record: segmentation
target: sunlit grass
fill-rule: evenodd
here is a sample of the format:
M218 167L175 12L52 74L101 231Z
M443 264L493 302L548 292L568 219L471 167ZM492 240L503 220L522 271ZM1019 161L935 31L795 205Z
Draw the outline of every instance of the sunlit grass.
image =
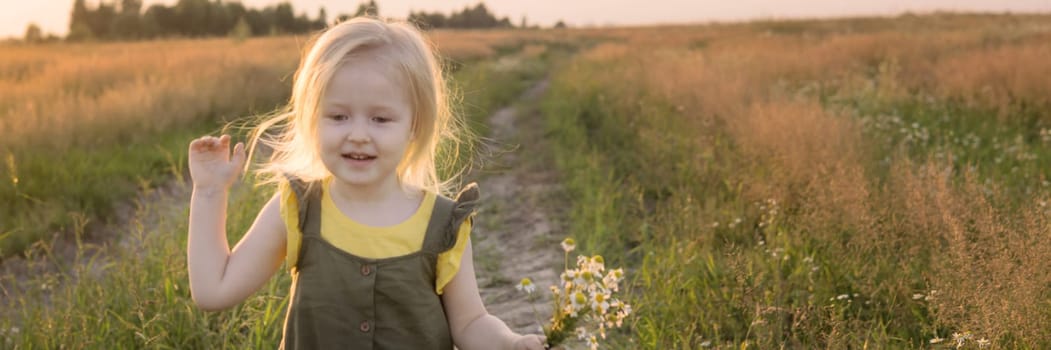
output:
M308 44L309 37L276 37L234 41L228 39L172 40L130 43L15 45L0 49L0 135L0 204L0 257L21 253L29 244L55 234L68 237L75 215L86 215L93 224L111 220L114 206L135 193L139 180L162 182L171 164L184 161L184 140L192 139L191 135L218 131L222 123L269 111L287 101L293 73L302 48ZM528 43L556 39L542 31L436 31L430 35L450 71L459 71L461 66L518 50ZM516 86L493 85L484 89L473 85L463 90L469 102L484 104L464 106L463 112L474 116L509 101ZM472 69L460 80L487 79L480 69ZM536 68L514 70L534 75Z
M629 268L630 287L637 316L632 333L619 335L646 348L909 348L963 344L968 347L1043 348L1051 342L1047 321L1051 277L1039 267L1051 256L1049 246L1037 242L1047 234L1045 134L1049 122L1046 72L1050 64L1033 60L1046 46L1050 18L938 16L888 20L778 23L673 30L660 37L641 29L625 43L605 44L583 53L556 73L545 109L573 206L571 232L584 245Z
M55 240L34 243L26 251L27 258L16 260L23 267L0 277L0 308L0 348L57 348L73 345L85 348L218 348L226 349L276 348L281 336L290 278L284 269L258 292L231 310L213 313L200 311L190 298L186 265L186 252L188 191L186 182L177 180L166 186L175 195L152 196L154 185L145 180L141 187L131 189L131 194L140 197L124 226L110 227L116 237L100 245L77 247L75 256L64 256ZM477 123L521 93L544 69L544 59L536 55L519 59L520 65L510 67L487 61L476 61L453 73L454 84L462 93L465 113ZM253 187L249 178L232 192L228 209L228 243L235 245L271 194L272 189ZM177 153L158 165L157 179L185 177L184 155ZM168 135L180 150L197 133L206 131L189 129ZM70 234L75 237L85 235L84 216L77 216ZM162 145L150 151L163 153L169 147ZM105 155L121 154L106 150Z
M569 232L584 250L603 255L609 264L626 268L625 300L633 305L633 321L602 342L612 348L949 348L961 341L967 348L1044 348L1051 345L1051 273L1042 268L1051 257L1051 248L1043 242L1051 222L1047 144L1051 143L1048 52L1049 16L935 15L894 18L554 31L436 32L431 34L448 56L472 129L485 136L484 117L513 100L530 81L550 74L552 84L544 100L545 135L552 144L566 190L561 202L570 215ZM185 207L158 209L147 203L127 230L128 243L105 248L112 259L31 276L18 285L6 275L4 289L27 288L5 306L15 317L0 319L0 338L12 346L49 348L75 342L86 347L267 348L277 342L288 281L284 274L235 310L203 314L191 304L185 284ZM16 121L45 136L49 126L72 137L40 140L84 161L76 170L115 156L148 167L120 171L163 179L182 175L179 138L215 128L220 119L248 114L249 105L225 101L190 119L169 118L178 131L142 122L115 102L87 102L111 89L132 89L145 80L129 73L94 74L87 68L66 68L86 86L53 78L61 89L76 89L94 129L44 113L35 121ZM25 141L6 143L0 189L22 203L33 202L12 189L45 174L49 158L17 147L34 143L27 135ZM54 178L83 183L84 192L49 186L98 207L129 195L94 198L88 188L140 190L133 174L120 185L109 186L94 172ZM4 58L0 67L0 88L46 75L49 58ZM7 209L34 223L61 217L71 236L84 229L84 206L44 210ZM232 213L230 242L245 229L267 193L241 191ZM6 111L47 105L48 88L29 88L15 98L0 97L0 125L17 123ZM221 82L200 79L187 87L187 102L209 101L190 92L222 88ZM123 152L124 138L158 148L157 152ZM47 265L48 245L40 242L28 251L33 260ZM258 72L277 79L291 73L286 68ZM299 41L273 37L272 42L298 49ZM118 59L124 44L106 44ZM93 49L87 46L69 49L73 56ZM22 234L4 226L0 236ZM568 46L582 51L565 60ZM108 121L101 110L123 116ZM239 80L246 71L231 67ZM236 46L217 40L216 47ZM141 43L145 49L163 44Z

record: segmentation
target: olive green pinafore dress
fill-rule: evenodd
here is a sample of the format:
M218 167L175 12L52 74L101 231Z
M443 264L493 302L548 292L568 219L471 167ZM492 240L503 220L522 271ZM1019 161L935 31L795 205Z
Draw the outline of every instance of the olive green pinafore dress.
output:
M453 349L451 334L440 296L435 292L437 256L455 246L459 225L472 214L479 195L477 187L474 183L467 185L454 200L438 195L426 232L422 249L414 253L391 258L371 259L356 256L334 246L322 238L320 232L321 182L306 184L297 180L290 180L299 205L299 220L302 237L298 262L291 270L293 279L285 321L281 348L289 350L310 349Z

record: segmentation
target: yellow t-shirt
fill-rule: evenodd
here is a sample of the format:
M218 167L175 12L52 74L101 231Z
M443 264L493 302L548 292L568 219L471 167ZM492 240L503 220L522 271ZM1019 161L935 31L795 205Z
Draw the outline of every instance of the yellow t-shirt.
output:
M389 258L413 253L421 249L426 231L436 199L436 194L428 191L416 212L406 220L398 224L381 227L371 226L360 223L346 216L338 209L327 191L322 191L321 208L321 237L336 247L356 256L373 259ZM444 286L454 277L459 268L463 252L470 235L471 220L467 219L460 227L455 245L452 249L438 255L436 270L436 294L442 294ZM282 186L280 213L288 231L286 258L287 267L290 268L296 264L302 235L299 231L298 205L293 193L288 186ZM328 181L323 186L327 189Z

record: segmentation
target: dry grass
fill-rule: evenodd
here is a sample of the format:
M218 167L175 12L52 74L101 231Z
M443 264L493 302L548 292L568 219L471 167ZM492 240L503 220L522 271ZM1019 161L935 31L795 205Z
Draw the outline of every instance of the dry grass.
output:
M291 75L307 37L276 37L247 40L239 43L226 39L156 41L152 42L29 46L9 46L0 51L0 132L7 136L0 142L6 148L31 142L47 144L59 148L89 144L107 143L112 139L129 138L142 131L165 130L219 114L235 117L254 112L265 112L276 106L257 102L281 100L290 88ZM489 59L500 50L515 50L528 41L554 38L549 33L506 31L437 31L429 34L442 55L455 60ZM94 130L102 125L106 130Z
M735 348L744 340L761 347L837 348L930 346L929 339L970 331L969 347L982 337L998 348L1040 348L1051 344L1051 274L1043 268L1051 257L1051 245L1042 242L1049 229L1046 191L1039 190L1046 167L1001 164L1001 154L1023 152L1044 160L1033 125L1051 125L1050 17L1044 16L975 16L939 15L895 19L610 30L603 34L623 39L586 50L562 73L560 97L585 101L554 109L555 118L574 116L584 122L584 135L566 133L570 149L598 149L582 155L569 171L587 183L579 194L583 207L612 207L613 215L583 210L575 214L581 220L628 228L646 249L636 288L644 290L635 304L657 310L641 316L637 336L652 348L698 346L708 339ZM905 120L899 135L887 139L864 120L871 113ZM954 142L964 135L984 135L965 150L989 156L962 160ZM698 294L664 289L662 280L681 286L702 286ZM586 231L575 233L603 243L621 239ZM775 221L765 214L771 199L780 204ZM613 174L614 187L586 173ZM602 198L639 198L639 204L603 201ZM665 307L694 308L694 319ZM674 269L650 261L677 262ZM694 273L697 277L681 278L674 273ZM685 254L681 243L697 253Z
M251 110L263 111L274 107L273 103L286 95L288 75L295 65L299 49L294 39L285 38L274 40L251 40L238 44L222 39L79 45L21 46L0 52L0 71L5 79L0 80L0 133L7 135L2 142L3 147L16 147L27 144L44 144L56 149L112 143L117 140L135 139L135 134L145 134L193 123L222 114L233 117Z
M287 101L293 74L308 37L268 37L238 41L229 39L173 40L122 43L9 45L0 50L0 134L5 135L0 140L0 197L6 205L0 207L0 256L18 252L41 237L69 232L72 215L86 215L91 221L106 220L116 200L133 192L140 182L148 183L165 174L181 176L183 146L173 146L192 133L215 132L220 123L271 111ZM459 69L460 64L518 50L530 43L542 44L544 40L564 40L542 31L438 31L430 34L442 55L456 63L448 68ZM534 47L529 54L535 56L544 53Z
M999 191L988 191L970 174L965 174L962 180L956 181L942 164L928 163L918 169L904 164L896 168L895 177L901 195L893 201L897 214L905 218L898 226L889 229L908 234L906 238L911 245L924 247L930 255L931 268L925 275L929 283L930 306L939 324L950 328L976 331L992 339L1007 337L1026 347L1037 348L1051 339L1051 325L1046 308L1051 284L1051 273L1038 262L1051 260L1051 248L1043 238L1048 230L1048 211L1036 201L1021 213L1005 211L997 206Z
M550 52L536 43L588 47L554 77L550 134L564 144L560 159L574 202L574 232L582 243L619 250L600 253L612 260L631 259L638 318L630 347L679 348L703 346L740 348L743 341L760 348L881 348L930 347L929 339L967 330L1001 348L1042 348L1051 344L1051 273L1042 268L1051 258L1051 245L1044 243L1049 227L1046 161L1051 158L1034 127L1051 127L1051 63L1051 19L1047 16L977 16L942 14L901 18L552 31L431 32L441 52L455 60L485 59L521 47L527 57ZM163 129L223 110L240 115L254 96L272 91L245 87L289 75L299 44L288 37L232 44L224 40L0 50L0 131L7 135L0 147L37 142L61 147L121 139L121 130ZM875 130L871 118L899 120L886 130ZM981 139L954 147L958 139ZM118 133L86 131L104 127Z

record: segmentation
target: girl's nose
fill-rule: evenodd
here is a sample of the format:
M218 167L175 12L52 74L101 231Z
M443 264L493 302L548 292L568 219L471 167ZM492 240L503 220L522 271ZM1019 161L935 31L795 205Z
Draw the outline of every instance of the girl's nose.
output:
M370 140L364 126L355 125L347 134L347 139L349 142L360 143L366 143Z

